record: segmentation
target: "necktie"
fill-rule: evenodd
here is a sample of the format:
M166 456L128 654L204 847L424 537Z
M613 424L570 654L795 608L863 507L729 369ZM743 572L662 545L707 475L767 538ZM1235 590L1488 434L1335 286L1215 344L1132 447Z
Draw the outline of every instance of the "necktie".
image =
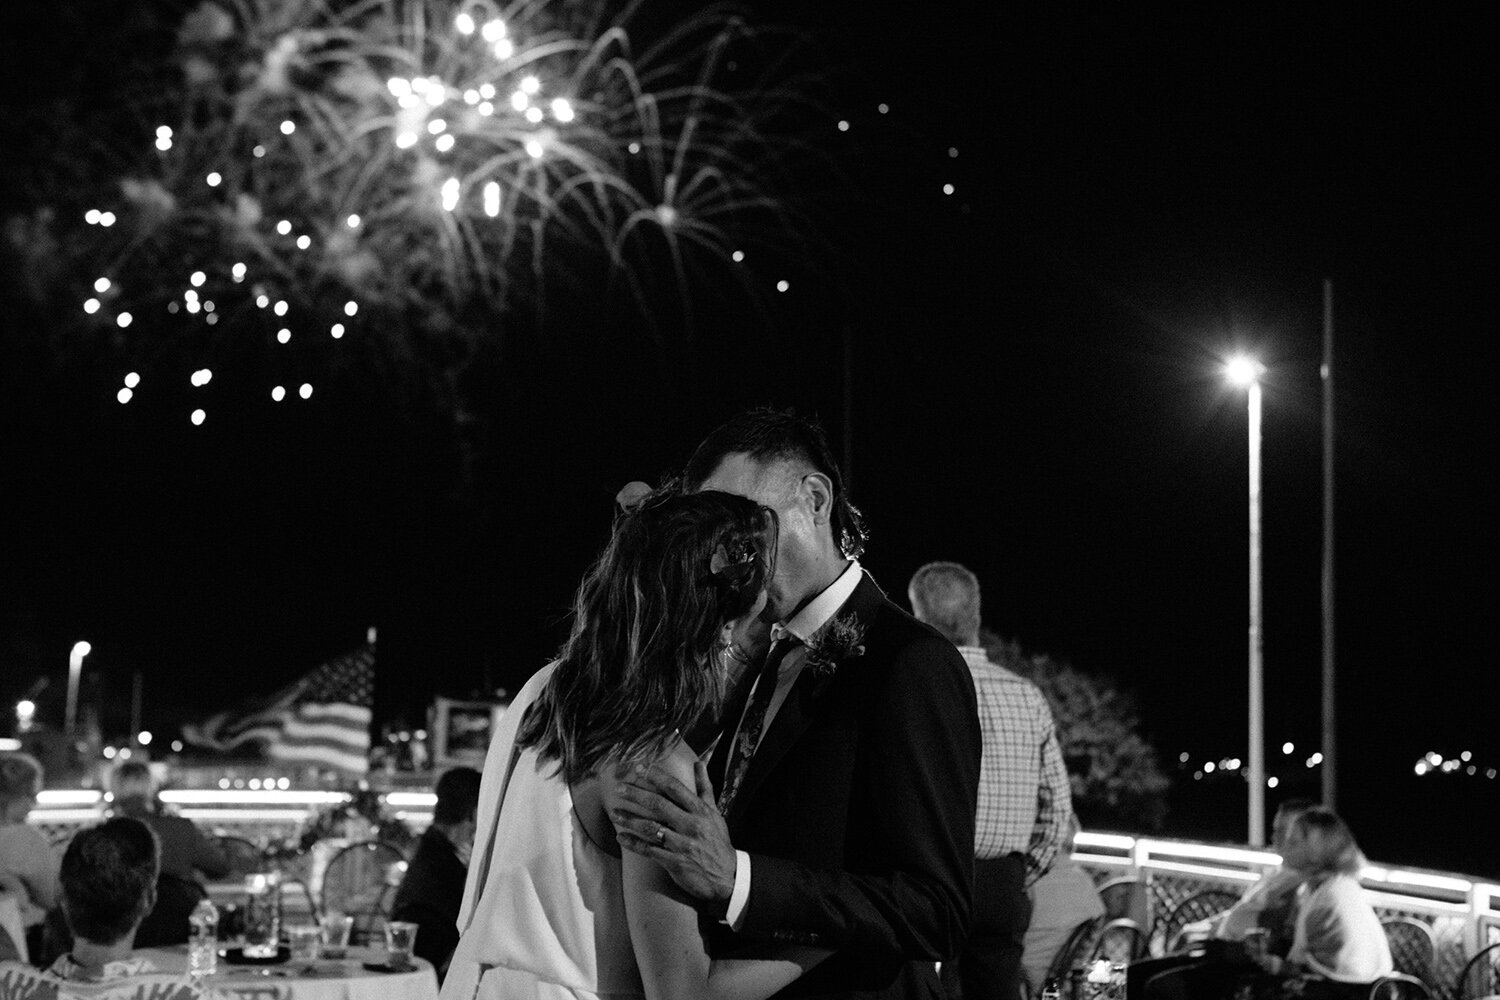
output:
M722 791L719 798L719 807L722 814L727 814L739 789L750 761L760 740L770 702L777 685L779 668L788 653L801 643L797 637L789 634L779 640L769 654L759 673L754 689L729 751Z

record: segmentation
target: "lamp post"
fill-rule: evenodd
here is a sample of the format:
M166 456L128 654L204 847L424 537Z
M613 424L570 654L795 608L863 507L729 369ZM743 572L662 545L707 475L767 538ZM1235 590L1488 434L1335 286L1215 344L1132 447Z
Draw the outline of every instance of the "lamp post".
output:
M1265 828L1264 707L1263 703L1261 529L1261 393L1260 377L1265 368L1257 361L1244 355L1231 359L1225 366L1226 376L1231 383L1246 389L1248 406L1249 522L1248 733L1248 843L1253 847L1265 846Z
M65 724L64 729L66 743L71 754L74 743L78 692L83 660L91 651L91 645L86 641L77 641L70 652L68 685L65 712Z

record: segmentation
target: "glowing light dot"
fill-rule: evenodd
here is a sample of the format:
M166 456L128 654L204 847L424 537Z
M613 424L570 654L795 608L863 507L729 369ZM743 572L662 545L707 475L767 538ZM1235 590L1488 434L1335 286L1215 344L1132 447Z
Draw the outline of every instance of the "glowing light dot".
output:
M101 216L100 211L96 209L90 209L85 214L85 220L87 224L94 225L99 223Z
M476 31L476 26L472 17L467 13L459 13L455 18L455 27L462 35L471 35Z
M789 281L783 279L778 281L776 285L777 291L783 293L788 291L790 287Z
M405 149L409 148L415 145L418 140L417 133L408 131L398 134L395 141L398 148Z
M486 183L483 189L483 207L486 215L493 218L499 215L501 205L499 182L491 181Z
M948 156L951 158L957 158L959 154L957 147L949 147L948 152Z
M484 116L492 116L494 109L494 105L489 101L482 101L479 105L477 111Z
M128 312L121 312L116 320L118 326L123 329L129 327L133 319L132 315Z
M435 80L429 80L427 90L424 96L429 106L435 108L441 105L446 99L446 89L441 83Z
M346 302L344 309L346 316L353 317L358 311L358 303L353 300Z
M331 326L330 333L333 339L338 339L342 338L345 332L345 326L341 323L336 323Z
M884 115L889 112L889 105L885 103L880 103L877 107L878 113Z
M83 308L86 313L91 315L97 312L101 307L100 301L96 298L90 298L83 303Z
M535 95L540 89L540 80L535 76L526 76L521 80L520 87L522 91L529 95Z
M1202 770L1206 773L1213 773L1216 765L1212 762L1206 762Z
M846 120L840 120L837 124L837 129L841 132L847 132L850 127L850 123Z
M269 298L264 294L259 294L256 299L256 304L258 308L266 308L269 304Z
M677 220L678 216L677 209L670 205L663 204L657 207L656 212L659 223L665 228L671 228Z
M281 300L276 303L273 310L278 317L287 315L289 307L287 301Z
M302 235L297 239L296 244L299 249L304 250L310 249L311 239L308 235Z
M201 311L201 303L196 299L191 299L186 302L186 308L189 313L195 315Z
M515 47L513 42L508 38L502 38L494 43L492 51L497 59L502 61L510 58L515 53Z
M545 153L544 147L540 140L534 138L526 140L524 147L529 156L534 159L540 159Z
M430 120L427 127L430 134L437 135L443 132L446 128L446 121L439 118L435 118Z
M99 224L104 227L109 227L113 225L116 220L116 215L112 212L106 211L100 214Z
M243 280L247 272L247 266L243 263L235 263L231 270L232 277L234 281L239 282Z
M460 192L460 184L457 178L449 177L441 186L441 201L443 209L450 212L454 210L458 203Z
M463 97L464 102L471 106L475 105L480 101L480 96L477 90L469 89L464 92Z
M128 403L134 395L131 389L127 387L128 388L121 388L117 393L117 399L119 403L124 404Z
M503 21L496 19L491 19L484 24L482 30L482 36L485 41L490 42L495 42L506 36L507 32L507 28Z
M1469 762L1472 758L1472 752L1467 750L1460 753L1460 759L1465 762Z
M1272 776L1267 779L1267 787L1273 789L1279 786L1279 778Z
M273 401L278 402L282 401L285 397L286 393L284 386L277 385L272 389L271 394Z
M212 371L206 368L201 370L201 384L205 385L208 384L212 377Z
M448 152L453 148L456 142L455 137L451 134L443 134L437 138L434 144L437 152Z
M563 98L556 98L551 103L551 111L554 118L561 123L567 123L573 121L575 117L575 113L569 101Z
M134 389L139 385L140 381L139 373L131 372L126 374L123 380L125 386Z
M210 172L205 179L208 186L213 187L217 187L222 181L222 175L217 172Z
M263 145L257 144L252 151L253 156L257 158L263 158L266 154L266 150Z
M155 141L155 147L160 151L165 152L170 150L172 146L171 140L163 138Z
M1190 754L1187 752L1182 752L1179 756L1179 763L1186 764L1190 759Z
M352 214L347 217L346 223L350 229L358 228L361 223L361 217L357 214Z
M293 134L296 128L295 123L290 120L284 120L280 125L280 130L283 135L289 136Z
M1289 741L1282 744L1282 751L1284 755L1289 755L1293 753L1295 749L1295 744Z
M94 290L101 294L107 292L111 286L110 280L106 277L99 277L94 284Z
M169 139L173 136L173 131L169 126L161 125L155 131L156 137L160 139L163 138Z
M527 108L524 114L527 121L533 124L538 124L543 120L544 114L540 107L533 106Z
M202 270L193 272L190 278L190 284L194 287L200 287L206 282L206 274Z
M195 289L191 288L184 291L184 300L190 303L198 301L199 295Z
M313 393L313 387L307 383L303 383L298 390L301 398L305 400L310 398Z
M731 255L731 259L736 263L745 261L745 253L741 250L735 250Z
M518 112L524 111L529 105L529 98L525 92L518 90L513 92L510 98L511 107Z
M279 343L284 344L288 343L291 338L291 331L287 328L281 328L277 333L277 339Z
M218 318L218 314L211 314L206 317L205 322L209 325L216 325ZM212 306L212 302L208 305Z
M282 220L277 223L276 229L277 233L284 236L289 235L292 229L292 223L288 220Z
M479 88L478 92L480 97L485 100L491 100L495 97L497 92L495 87L489 83L484 83Z
M206 418L206 413L202 408L193 410L190 418L193 425L198 426L203 424Z
M950 183L945 183L942 188L943 194L951 196L954 193L955 189L954 185Z

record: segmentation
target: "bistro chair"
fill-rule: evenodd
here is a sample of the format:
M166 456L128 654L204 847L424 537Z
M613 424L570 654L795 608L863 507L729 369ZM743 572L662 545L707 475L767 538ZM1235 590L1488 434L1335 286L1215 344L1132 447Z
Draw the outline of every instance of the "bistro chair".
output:
M1165 945L1165 954L1172 954L1181 949L1185 943L1181 940L1185 928L1223 913L1238 902L1240 897L1231 891L1219 889L1206 889L1190 895L1177 904L1163 920L1161 938Z
M1397 972L1378 979L1372 984L1368 1000L1432 1000L1433 994L1425 982L1414 976Z
M1500 994L1500 941L1483 948L1468 960L1458 977L1452 992L1453 1000L1479 1000Z
M243 880L247 876L264 870L264 862L261 850L252 842L242 837L230 835L217 835L212 838L228 861L230 869L225 881Z
M1415 918L1403 916L1390 916L1381 921L1390 948L1395 972L1431 982L1436 950L1433 933L1429 925Z
M1128 917L1121 917L1110 920L1102 926L1088 953L1087 965L1104 958L1115 964L1127 964L1148 955L1148 936L1136 921Z
M379 841L367 841L346 847L333 857L324 873L321 892L321 913L339 912L354 918L353 934L357 941L369 941L386 919L396 889L404 872L406 859L402 852L390 844Z

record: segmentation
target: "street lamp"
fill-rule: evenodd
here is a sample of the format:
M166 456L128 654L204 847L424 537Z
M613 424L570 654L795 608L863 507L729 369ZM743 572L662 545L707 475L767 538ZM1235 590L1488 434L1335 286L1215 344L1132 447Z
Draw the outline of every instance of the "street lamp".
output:
M65 712L65 739L70 752L74 745L74 738L79 684L83 660L91 651L91 645L86 641L77 641L70 652L68 685Z
M1265 367L1251 357L1239 354L1225 364L1225 374L1230 383L1247 390L1249 425L1249 544L1248 725L1249 735L1248 755L1248 820L1249 844L1253 847L1265 846L1265 826L1264 708L1263 703L1261 529L1261 388L1259 380Z

